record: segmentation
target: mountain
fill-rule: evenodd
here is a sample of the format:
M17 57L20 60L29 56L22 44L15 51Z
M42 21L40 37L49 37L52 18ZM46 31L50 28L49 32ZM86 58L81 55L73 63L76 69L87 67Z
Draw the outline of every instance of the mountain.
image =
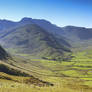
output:
M73 26L58 27L57 25L53 24L50 22L46 20L42 19L38 19L26 18L26 17L24 18L19 22L23 24L23 23L26 24L36 24L40 26L40 27L44 29L48 32L52 34L56 37L60 38L62 41L62 39L66 39L68 42L70 40L71 42L72 40L74 41L78 40L76 41L82 40L80 41L85 40L90 40L92 37L92 28L79 27Z
M64 36L65 37L67 35L71 35L69 34L76 36L78 36L78 38L83 40L88 39L92 37L91 34L91 32L92 28L79 27L73 26L58 27L57 25L53 24L50 22L46 20L42 19L34 19L25 17L20 20L21 21L16 22L8 20L3 19L5 20L0 20L0 33L2 33L2 35L7 33L6 32L12 31L9 29L12 29L22 26L29 24L35 24L39 26L45 30L46 31L52 34L54 34L54 36Z
M71 26L59 27L53 24L46 20L42 19L35 19L24 17L26 18L24 18L17 22L15 22L7 20L0 20L0 42L4 47L17 48L19 49L18 52L27 53L29 53L34 56L43 57L45 56L46 58L48 57L49 58L54 57L54 54L56 58L57 57L61 55L62 56L64 51L65 52L70 51L69 48L70 48L74 45L83 43L82 44L82 45L86 44L86 46L91 45L92 37L92 30L91 28L87 28L81 27ZM47 56L52 56L50 57ZM38 54L39 52L39 56Z
M66 35L66 36L70 38L70 37L74 37L74 36L81 40L88 40L92 39L92 29L91 28L79 27L71 26L67 26L62 28L64 31ZM69 35L71 36L68 36Z
M0 20L0 38L4 38L3 37L7 35L5 34L10 34L12 31L14 29L18 27L19 27L29 24L35 24L39 26L45 30L46 31L52 34L56 37L60 39L61 43L62 41L65 42L69 47L70 45L66 43L68 42L66 42L62 39L67 39L62 36L61 35L62 34L64 34L63 30L59 27L53 24L46 20L40 19L35 19L24 17L24 18L17 22L15 22L8 20ZM60 35L60 37L58 36Z
M0 20L0 32L3 30L9 29L10 28L16 26L16 24L18 23L7 20Z
M70 47L71 47L72 43L76 42L74 41L80 42L84 41L91 40L92 36L91 33L92 35L92 30L91 28L87 28L81 27L71 26L59 27L54 24L53 24L50 22L46 20L42 19L34 19L25 17L20 20L21 21L15 22L7 20L0 20L0 38L4 38L5 36L9 34L17 28L22 27L28 24L33 24L37 25L43 29L47 32L51 34L56 38L58 39L59 43L64 44L65 44Z
M60 41L62 41L62 44L59 40L61 39L56 38L56 37L49 33L39 26L35 24L26 24L28 25L21 26L11 30L8 31L11 33L6 33L4 37L3 36L2 40L5 44L3 45L7 47L17 48L19 49L18 52L24 53L28 53L33 55L34 56L40 56L38 57L42 56L41 57L49 58L53 59L62 58L64 52L70 52L69 47L68 49L68 44L64 39Z
M81 49L86 49L86 47L92 46L92 28L79 27L73 26L66 26L62 28L65 34L63 36L68 39L68 42L72 45L70 46L80 48L81 46Z
M57 35L62 34L64 34L63 30L59 27L53 24L46 20L42 19L35 19L24 17L24 18L17 22L15 22L7 20L0 20L0 33L3 34L5 33L3 32L9 32L10 29L11 29L22 26L28 24L35 24L41 27L47 31L48 32L52 33L57 36ZM8 30L8 29L9 29L9 30Z

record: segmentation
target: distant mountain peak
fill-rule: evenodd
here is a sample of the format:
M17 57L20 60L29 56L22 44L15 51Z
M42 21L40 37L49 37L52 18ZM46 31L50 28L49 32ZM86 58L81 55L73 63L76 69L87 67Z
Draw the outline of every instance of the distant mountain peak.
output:
M85 27L81 27L69 25L62 28L70 28L71 29L76 28L83 29L87 29Z
M24 25L27 24L36 24L34 23L32 18L25 17L21 19L18 23L20 23Z
M22 21L31 21L32 19L33 18L25 17L20 20Z

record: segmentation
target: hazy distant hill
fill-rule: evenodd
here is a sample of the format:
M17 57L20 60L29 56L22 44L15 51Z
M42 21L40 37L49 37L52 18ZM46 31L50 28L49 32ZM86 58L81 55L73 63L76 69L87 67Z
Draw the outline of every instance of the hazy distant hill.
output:
M79 27L71 26L67 26L63 28L63 29L65 33L67 37L70 38L75 36L76 37L81 40L87 40L92 39L92 29L90 28ZM69 35L71 36L67 36L67 35ZM74 40L74 39L73 38L73 40Z
M7 20L0 20L0 33L3 29L4 30L8 29L17 25L17 24L18 23Z

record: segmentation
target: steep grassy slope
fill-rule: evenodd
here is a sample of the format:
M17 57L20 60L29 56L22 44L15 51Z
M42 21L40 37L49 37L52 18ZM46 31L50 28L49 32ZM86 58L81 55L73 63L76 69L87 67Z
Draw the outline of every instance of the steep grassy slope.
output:
M16 69L16 67L13 67L6 63L0 62L0 72L3 72L10 75L21 76L26 76L24 77L28 76L32 76L24 72L19 70L20 69Z
M40 27L36 25L32 24L28 25L26 25L22 27L21 27L11 30L12 31L9 35L8 33L4 38L2 38L3 43L4 41L7 48L8 47L18 48L18 49L20 48L19 52L25 53L29 53L33 55L34 56L45 57L51 59L49 58L55 59L62 58L64 52L70 52L66 43L65 44L63 39L62 43L60 43L58 38L56 38L51 34L50 34Z
M9 56L9 55L0 45L0 60L4 60L8 58Z
M30 72L28 72L23 69L20 68L22 67L17 67L18 63L14 66L15 61L16 62L12 57L13 56L10 56L1 46L0 49L0 81L1 79L5 80L14 81L15 82L29 84L33 84L39 86L52 86L54 85L48 82L46 82L34 77L35 76L32 76ZM16 61L19 62L19 59ZM23 62L22 60L21 64Z
M1 63L0 66L0 80L4 80L7 81L5 80L18 83L31 84L29 85L41 86L39 87L44 86L52 86L54 85L49 82L44 81L40 80L37 78L36 78L33 76L24 72L20 71L17 69L14 70L14 69L10 67L5 64ZM7 67L7 71L5 71L1 68L3 67L5 70ZM16 76L15 77L15 75L16 75Z

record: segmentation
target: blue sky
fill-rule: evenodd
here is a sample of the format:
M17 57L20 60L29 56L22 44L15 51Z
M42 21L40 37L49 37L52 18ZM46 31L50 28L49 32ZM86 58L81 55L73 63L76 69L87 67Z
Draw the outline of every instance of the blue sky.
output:
M60 26L72 25L77 26L91 27L92 29L92 0L0 0L0 19L6 19L11 20L18 21L22 18L25 17L29 17L39 19L45 19L51 21L51 22Z

